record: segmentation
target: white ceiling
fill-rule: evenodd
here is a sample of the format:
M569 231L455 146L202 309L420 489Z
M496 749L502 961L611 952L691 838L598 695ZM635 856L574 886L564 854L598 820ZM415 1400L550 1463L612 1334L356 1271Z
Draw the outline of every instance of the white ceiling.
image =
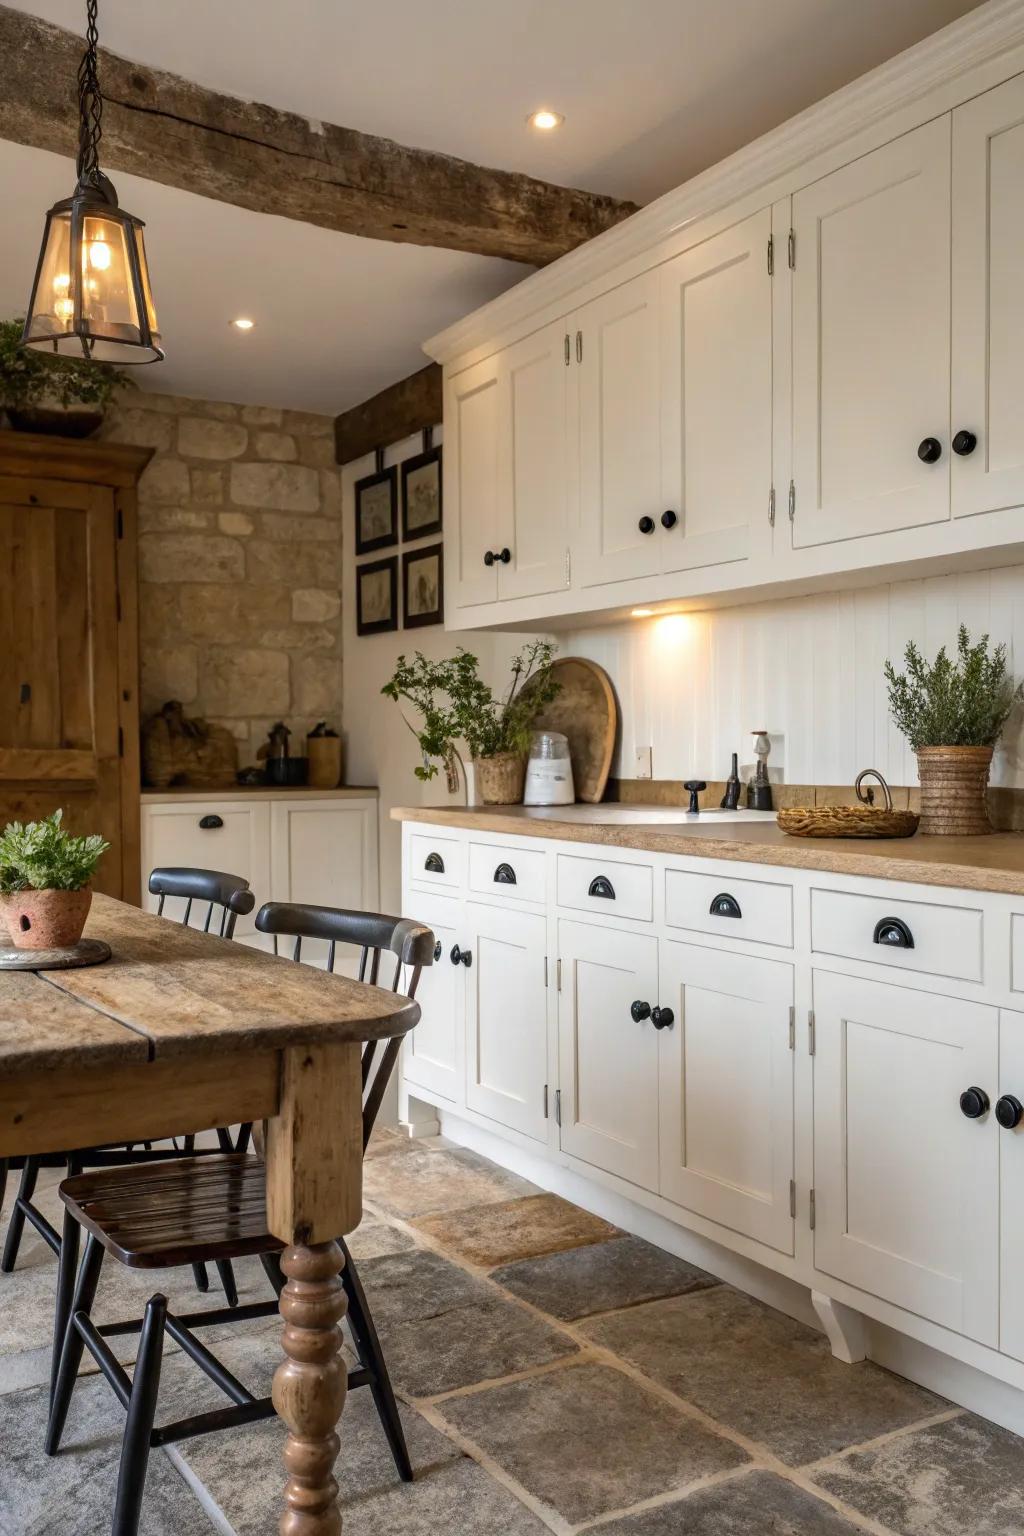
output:
M707 0L424 0L288 0L101 0L101 40L121 54L243 97L478 161L644 203L964 12L975 0ZM366 241L247 212L117 174L121 202L144 219L168 361L139 375L146 387L337 412L423 364L419 342L527 274L523 266L452 253ZM7 215L0 230L0 313L20 312L26 301L44 208L71 187L69 161L0 142L0 183ZM84 5L74 0L32 0L20 8L79 31ZM553 106L567 117L558 132L543 136L526 127L526 114L539 105ZM250 311L259 327L246 337L227 329L231 315Z

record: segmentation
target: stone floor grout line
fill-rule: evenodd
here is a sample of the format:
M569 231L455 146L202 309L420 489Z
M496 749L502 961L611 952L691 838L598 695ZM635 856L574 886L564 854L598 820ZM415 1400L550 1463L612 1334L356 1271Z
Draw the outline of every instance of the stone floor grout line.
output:
M847 1447L811 1462L802 1464L799 1470L805 1475L827 1468L856 1454L874 1450L911 1434L966 1416L969 1411L965 1408L954 1406L904 1426L898 1427L865 1441Z
M812 1480L803 1476L802 1469L787 1469L787 1481L827 1505L848 1522L872 1536L902 1536L890 1527L851 1506L828 1490L815 1484Z
M453 1388L441 1393L420 1397L409 1395L396 1388L396 1394L413 1407L418 1408L423 1405L438 1406L450 1400L470 1397L492 1389L551 1374L582 1363L598 1363L590 1353L582 1355L572 1355L531 1367L500 1377L490 1378L466 1386Z
M651 1496L632 1505L604 1512L590 1520L581 1523L573 1528L573 1536L580 1536L591 1531L597 1531L612 1522L683 1502L692 1495L727 1482L739 1480L755 1471L764 1470L754 1462L706 1474L690 1483Z

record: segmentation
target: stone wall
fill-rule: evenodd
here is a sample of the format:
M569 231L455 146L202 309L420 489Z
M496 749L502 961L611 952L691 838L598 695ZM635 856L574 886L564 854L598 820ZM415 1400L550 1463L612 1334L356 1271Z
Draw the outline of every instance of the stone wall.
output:
M141 706L144 719L172 697L181 701L188 715L202 715L227 726L238 739L240 766L252 761L270 726L282 717L294 733L293 750L305 750L300 738L321 717L341 728L341 521L340 474L334 464L332 418L297 412L132 391L111 412L102 435L117 441L153 447L157 451L139 486Z

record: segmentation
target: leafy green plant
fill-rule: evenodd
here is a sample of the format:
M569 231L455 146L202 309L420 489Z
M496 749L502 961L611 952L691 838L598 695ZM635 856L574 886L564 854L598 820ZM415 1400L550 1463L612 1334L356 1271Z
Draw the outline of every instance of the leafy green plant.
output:
M110 845L99 835L73 836L61 828L62 812L59 808L43 820L26 824L11 821L0 835L0 895L23 890L80 890L88 884L101 857Z
M109 365L88 360L47 354L21 346L23 320L0 321L0 408L23 410L46 404L57 404L65 408L74 404L94 407L98 411L104 411L120 389L136 387L134 381Z
M906 672L897 674L889 660L885 664L890 710L894 721L914 749L931 746L994 746L1012 709L1024 694L1024 683L1016 687L1006 669L1006 646L1000 643L990 650L988 633L972 646L967 628L959 626L956 660L950 659L944 646L938 652L933 664L926 663L913 641L905 649Z
M472 758L489 758L505 752L523 753L528 749L531 727L538 714L557 694L560 688L551 671L556 648L552 642L537 640L527 645L512 661L510 687L501 698L480 678L478 657L460 647L452 657L434 662L417 651L411 659L400 654L394 674L381 693L395 701L408 700L423 718L419 730L406 719L421 748L423 760L414 772L423 781L432 779L443 765L450 791L458 789L459 742L464 742Z

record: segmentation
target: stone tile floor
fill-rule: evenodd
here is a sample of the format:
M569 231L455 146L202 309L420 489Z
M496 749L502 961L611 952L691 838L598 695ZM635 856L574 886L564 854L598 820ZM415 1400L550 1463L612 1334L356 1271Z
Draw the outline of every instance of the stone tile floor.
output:
M368 1392L353 1392L345 1409L339 1470L346 1536L565 1536L580 1530L622 1536L1008 1536L1024 1531L1024 1441L871 1364L846 1367L832 1360L823 1337L674 1258L441 1139L416 1145L382 1132L366 1164L366 1216L351 1241L399 1395L417 1480L407 1487L398 1481ZM79 1384L61 1456L49 1461L41 1451L55 1264L41 1241L28 1237L15 1275L0 1277L0 1533L4 1536L101 1536L108 1528L123 1415L94 1370ZM143 1526L146 1536L276 1536L282 1428L269 1422L152 1453ZM276 1319L218 1329L214 1347L252 1390L265 1393L278 1360ZM164 1419L223 1404L220 1395L178 1350L166 1356L160 1394ZM106 1316L134 1314L155 1284L109 1264L96 1310ZM189 1271L163 1276L159 1284L183 1311L196 1307ZM255 1261L236 1266L243 1298L264 1297L266 1281ZM55 1178L50 1177L40 1200L56 1214Z

